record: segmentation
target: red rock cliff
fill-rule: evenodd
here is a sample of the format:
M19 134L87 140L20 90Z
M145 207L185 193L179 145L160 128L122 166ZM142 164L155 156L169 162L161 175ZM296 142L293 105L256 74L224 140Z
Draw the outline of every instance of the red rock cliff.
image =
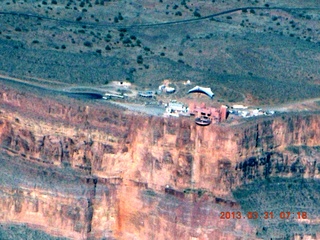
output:
M11 89L3 87L0 91L0 141L2 148L2 155L7 166L19 166L20 176L29 184L6 184L1 187L1 212L4 222L28 223L55 235L60 235L76 239L94 238L141 239L224 239L255 238L255 230L248 221L224 220L219 219L219 212L224 211L238 211L239 207L232 197L231 190L253 179L274 175L291 176L299 173L307 177L318 177L320 168L316 167L320 160L304 156L300 157L297 166L297 156L287 150L287 146L302 145L315 146L320 145L320 117L317 113L301 116L294 114L251 120L235 126L225 124L206 127L198 127L189 119L171 119L125 114L115 109L91 103L84 107L80 102L67 100L63 103L52 98L42 99L35 95L18 93ZM77 186L76 191L65 191L69 184ZM75 182L69 182L61 172L66 172ZM34 180L29 175L36 175L41 177ZM50 183L43 184L44 179ZM38 186L32 185L33 180Z

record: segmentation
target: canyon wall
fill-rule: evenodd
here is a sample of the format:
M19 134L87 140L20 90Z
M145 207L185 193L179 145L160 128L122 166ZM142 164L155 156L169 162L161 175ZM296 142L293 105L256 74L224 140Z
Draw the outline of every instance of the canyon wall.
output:
M85 105L79 101L67 99L41 98L35 95L18 92L3 86L0 90L0 141L3 159L7 166L19 166L21 178L26 180L1 186L1 211L3 222L27 223L53 234L78 239L230 239L255 238L255 229L248 220L220 219L220 211L239 211L240 207L233 198L231 190L255 179L261 179L271 176L298 176L318 178L320 174L320 156L318 150L312 148L320 145L320 114L310 113L302 116L294 113L246 121L237 125L223 124L199 127L189 118L173 119L127 114L111 106L90 102ZM308 146L308 150L296 152L289 149L295 146ZM70 176L74 181L68 181L66 176ZM30 175L43 176L34 179ZM74 190L65 193L67 187ZM8 183L7 174L3 181ZM67 174L61 176L61 171ZM30 167L22 167L26 164Z

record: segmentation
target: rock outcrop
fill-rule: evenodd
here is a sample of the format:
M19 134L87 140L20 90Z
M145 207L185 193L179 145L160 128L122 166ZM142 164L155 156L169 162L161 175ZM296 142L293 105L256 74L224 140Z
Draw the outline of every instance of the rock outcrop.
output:
M320 145L320 116L316 113L310 113L302 116L294 113L246 121L234 126L224 124L202 127L196 126L191 119L166 119L155 117L126 114L112 107L90 102L85 106L81 102L62 99L56 100L51 97L43 99L32 94L21 93L3 86L0 90L0 131L1 159L4 163L4 171L9 173L2 176L1 194L0 198L2 222L26 223L34 227L42 229L51 234L77 239L220 239L228 239L255 238L255 228L247 219L220 219L220 211L240 211L240 206L234 199L231 191L245 183L273 176L317 178L320 176L320 154L316 147ZM17 174L17 179L7 176Z

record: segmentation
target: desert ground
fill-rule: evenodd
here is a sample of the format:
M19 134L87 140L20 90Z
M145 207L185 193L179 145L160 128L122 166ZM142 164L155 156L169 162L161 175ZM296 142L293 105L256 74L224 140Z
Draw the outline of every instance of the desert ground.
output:
M104 84L114 80L129 81L142 88L157 88L165 78L176 82L190 80L195 84L211 87L216 94L216 98L226 102L239 102L247 100L253 104L274 104L319 97L320 88L319 81L320 42L319 35L319 9L315 1L304 1L303 4L296 1L214 1L182 1L178 3L170 1L160 1L156 3L149 1L132 2L126 1L24 1L5 1L1 3L0 48L0 70L3 74L24 79L38 78L73 84L94 86Z

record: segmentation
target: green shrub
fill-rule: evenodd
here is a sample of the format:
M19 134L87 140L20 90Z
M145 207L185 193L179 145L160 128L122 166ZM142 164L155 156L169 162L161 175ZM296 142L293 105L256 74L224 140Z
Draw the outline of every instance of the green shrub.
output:
M292 146L288 146L286 149L286 150L291 152L295 154L299 154L300 152L300 148L297 146L290 145Z
M196 9L193 14L195 17L201 17L201 15Z
M85 41L84 44L84 46L88 47L92 47L94 45L89 41Z
M123 41L123 44L128 44L132 43L130 39L129 38L125 38Z
M123 17L119 11L118 17L119 21L123 20Z
M138 64L142 64L143 63L143 59L141 55L137 56L137 62Z

